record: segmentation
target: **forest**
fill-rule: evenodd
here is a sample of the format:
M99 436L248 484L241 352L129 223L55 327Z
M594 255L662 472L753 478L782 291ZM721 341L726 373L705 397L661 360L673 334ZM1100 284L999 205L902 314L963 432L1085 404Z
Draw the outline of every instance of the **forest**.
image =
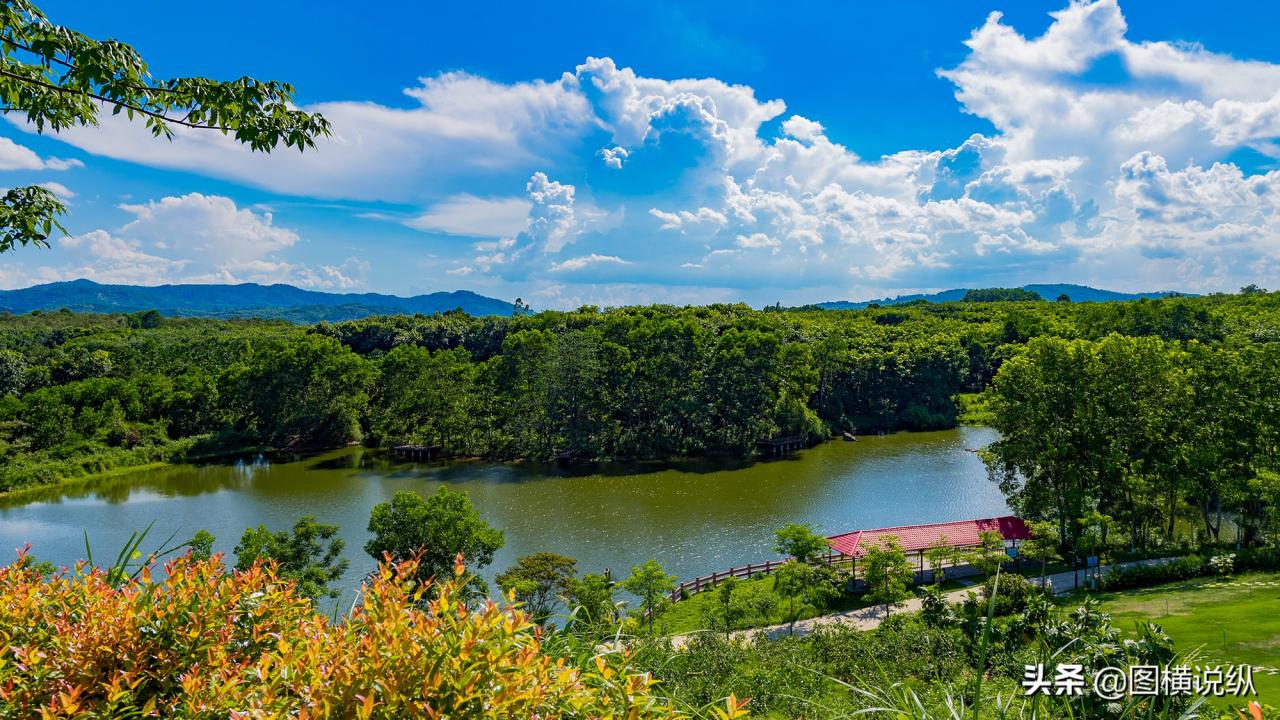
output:
M1166 376L1147 378L1146 389L1174 403L1162 381L1217 382L1215 387L1178 388L1207 398L1181 397L1188 407L1148 408L1177 420L1213 413L1218 402L1263 400L1235 380L1244 372L1264 387L1275 374L1276 340L1280 340L1280 294L1254 293L1100 304L1057 301L927 303L852 311L752 309L745 306L593 308L501 317L473 317L460 312L375 318L303 327L273 321L167 318L153 312L113 315L50 312L0 317L0 492L130 465L257 449L310 449L357 443L378 446L411 443L439 446L447 454L502 459L587 461L703 455L748 455L763 438L799 434L816 443L836 433L948 428L957 423L963 407L1007 434L994 450L1018 476L1047 476L1033 447L1014 448L1015 428L1036 428L1017 412L1038 412L1014 402L1017 389L1037 381L1085 402L1095 396L1073 372L1092 357L1089 377L1103 381L1128 352L1146 353L1131 368L1155 372L1149 357L1167 363ZM1222 428L1203 418L1182 432L1200 455L1178 461L1217 464L1204 437ZM1142 459L1121 471L1153 480L1149 468L1166 462L1137 445L1107 450ZM1222 431L1254 445L1254 427ZM1027 510L1040 509L1046 499L1024 488ZM1044 374L1053 362L1065 363L1057 377ZM1081 418L1103 410L1079 407Z

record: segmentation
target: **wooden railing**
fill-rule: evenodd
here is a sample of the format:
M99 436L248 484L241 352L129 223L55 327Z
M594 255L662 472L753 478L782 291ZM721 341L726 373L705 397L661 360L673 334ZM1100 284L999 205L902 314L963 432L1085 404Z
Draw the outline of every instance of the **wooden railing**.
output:
M712 588L719 583L729 578L747 579L759 575L771 574L788 561L784 560L773 560L761 563L729 568L728 570L717 572L680 583L670 594L671 601L676 602L689 596ZM839 553L828 553L815 560L813 564L832 565L850 561L852 558Z

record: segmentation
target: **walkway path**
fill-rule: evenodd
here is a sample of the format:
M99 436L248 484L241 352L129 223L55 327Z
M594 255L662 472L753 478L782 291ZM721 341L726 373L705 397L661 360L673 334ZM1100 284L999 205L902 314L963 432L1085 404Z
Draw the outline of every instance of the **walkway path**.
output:
M876 628L886 617L883 606L872 606L796 621L795 626L795 636L808 635L820 627L831 625L843 625L865 630ZM1045 576L1048 587L1057 594L1065 594L1075 589L1076 574L1072 570ZM748 639L762 632L771 639L788 635L789 629L788 623L736 631L731 635L736 639ZM1160 558L1109 565L1102 569L1121 569L1143 565L1154 565L1168 562L1177 558ZM969 592L975 592L976 586L951 591L944 596L950 604L962 602ZM913 597L905 602L897 612L912 612L921 610L921 598ZM695 633L671 636L672 644L678 648L686 644ZM1086 572L1083 568L1079 573L1079 579L1083 584ZM1039 577L1029 578L1034 583L1039 583Z

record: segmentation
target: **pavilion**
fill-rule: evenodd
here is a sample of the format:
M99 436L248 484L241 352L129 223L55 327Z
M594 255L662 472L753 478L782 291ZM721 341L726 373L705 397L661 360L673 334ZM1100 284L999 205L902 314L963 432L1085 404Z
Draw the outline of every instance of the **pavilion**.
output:
M881 539L887 536L895 536L905 553L916 555L918 570L922 578L924 571L924 552L944 538L949 546L958 549L975 548L981 546L980 533L988 531L997 531L1004 538L1006 546L1016 548L1021 542L1030 538L1029 528L1023 520L1011 515L998 517L852 531L829 537L833 554L839 559L849 558L855 560L866 555L868 548L878 545Z

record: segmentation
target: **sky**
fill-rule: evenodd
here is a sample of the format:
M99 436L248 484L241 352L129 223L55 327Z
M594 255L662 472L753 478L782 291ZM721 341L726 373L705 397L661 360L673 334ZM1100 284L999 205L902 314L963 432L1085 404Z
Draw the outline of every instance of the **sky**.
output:
M48 0L41 6L54 22L135 45L157 76L257 77L291 82L301 107L326 115L334 132L312 152L253 153L216 132L180 129L174 141L155 140L141 125L105 116L100 126L41 135L15 115L0 123L0 187L42 183L69 202L68 233L46 249L22 248L0 260L0 288L80 278L111 283L283 282L317 290L409 294L464 289L549 309L646 303L746 302L756 306L870 298L950 288L1073 282L1120 290L1232 291L1251 282L1272 288L1280 274L1280 52L1272 35L1280 10L1253 2L964 0L949 3L601 2L491 5L452 3L370 4L225 1L164 7L133 0L100 3Z

